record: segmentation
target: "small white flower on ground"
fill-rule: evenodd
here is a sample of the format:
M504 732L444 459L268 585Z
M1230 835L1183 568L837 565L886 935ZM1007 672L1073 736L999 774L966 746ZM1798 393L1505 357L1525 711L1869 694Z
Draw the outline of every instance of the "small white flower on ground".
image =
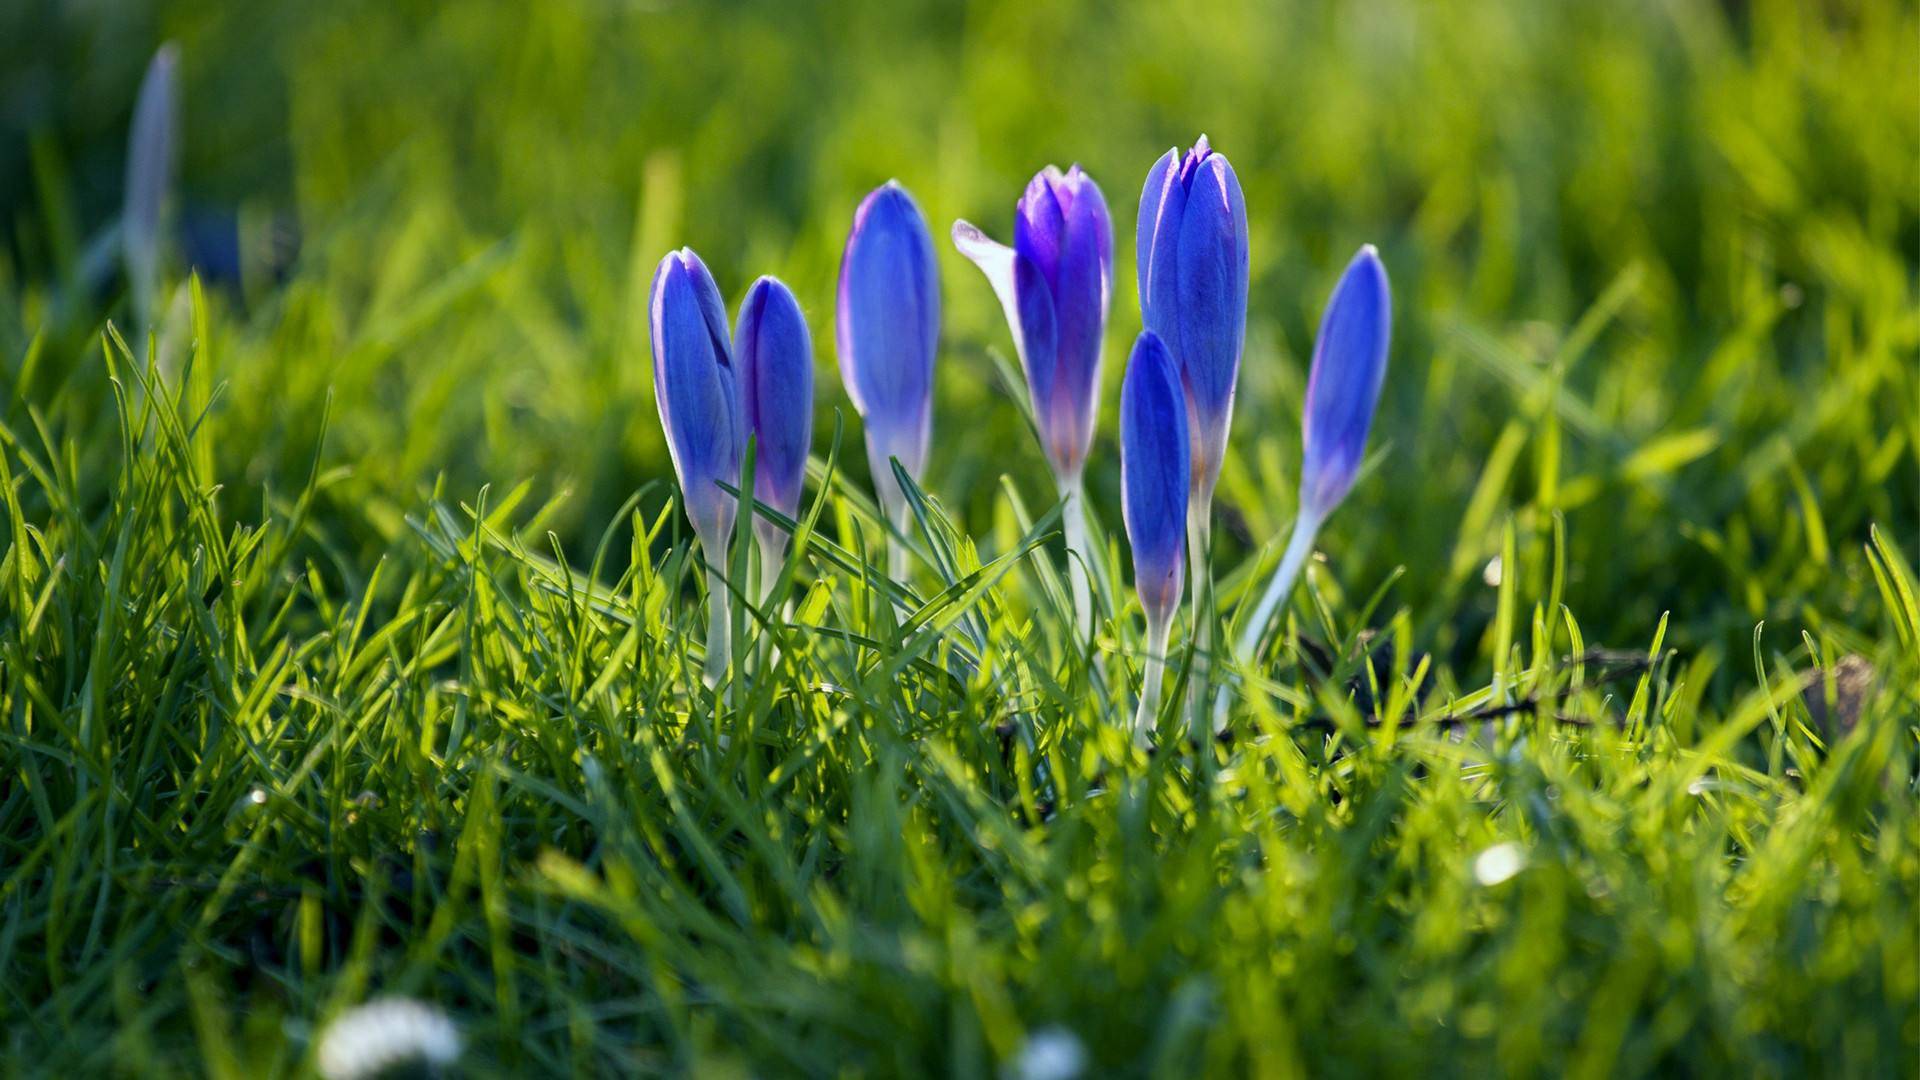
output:
M1474 859L1474 874L1479 883L1484 886L1497 885L1515 876L1525 866L1525 855L1520 845L1510 842L1503 842L1483 851Z
M374 1000L342 1013L321 1033L315 1062L320 1074L328 1080L355 1080L375 1076L398 1064L415 1060L429 1067L443 1067L455 1061L461 1052L461 1040L455 1023L436 1006L410 999L388 998Z
M1496 588L1500 586L1503 580L1503 563L1500 555L1495 555L1485 566L1483 570L1483 580L1487 586Z
M1072 1080L1085 1070L1087 1056L1085 1048L1076 1035L1062 1027L1054 1026L1031 1032L1019 1053L1010 1072L1014 1080Z

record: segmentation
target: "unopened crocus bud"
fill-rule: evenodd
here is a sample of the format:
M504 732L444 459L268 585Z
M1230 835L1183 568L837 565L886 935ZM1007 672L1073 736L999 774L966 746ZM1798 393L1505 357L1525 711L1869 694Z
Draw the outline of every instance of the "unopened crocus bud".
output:
M1372 245L1365 245L1348 264L1325 309L1316 341L1303 416L1303 456L1299 509L1287 548L1269 584L1244 625L1234 653L1242 665L1250 664L1270 621L1288 597L1313 548L1319 528L1350 490L1361 462L1385 374L1391 327L1391 297L1385 269ZM1215 709L1216 728L1225 722L1226 698L1223 690Z
M1159 706L1169 628L1182 594L1188 500L1191 481L1190 436L1187 427L1187 408L1173 359L1157 335L1148 330L1138 337L1123 379L1120 414L1123 515L1135 569L1135 583L1146 620L1145 677L1134 727L1135 740L1144 743Z
M122 248L138 332L145 334L150 328L156 304L173 173L178 151L177 46L168 42L155 53L140 84L129 132L121 231Z
M931 400L940 315L937 268L930 233L912 197L894 180L870 193L857 209L841 265L836 333L839 367L848 393L865 424L870 468L883 507L896 524L902 521L907 507L888 460L897 458L909 476L917 481L924 467L931 427Z
M1172 149L1155 164L1143 188L1137 226L1138 283L1144 326L1160 335L1178 366L1189 412L1193 454L1193 487L1202 510L1208 505L1223 462L1244 338L1249 274L1248 226L1242 192L1227 158L1212 151L1204 134L1187 154Z
M769 275L756 280L740 307L733 344L741 378L743 410L749 433L756 437L755 497L790 517L797 517L811 437L813 396L812 344L805 318L791 290ZM775 554L784 551L787 533L764 517L754 523L762 550Z
M1169 619L1179 602L1182 588L1186 513L1188 501L1190 456L1185 404L1171 355L1157 336L1150 330L1139 335L1123 380L1120 415L1123 515L1135 566L1136 587L1150 623Z
M1326 307L1316 340L1303 416L1303 458L1300 490L1302 514L1318 520L1330 513L1350 490L1362 458L1386 371L1391 325L1391 301L1387 273L1372 245L1363 246L1346 268Z
M667 254L657 269L651 288L651 325L655 388L660 417L689 518L711 562L723 563L737 502L719 484L738 484L745 431L721 295L708 270L691 248Z
M1078 484L1093 433L1104 334L1110 302L1112 263L1112 223L1100 188L1075 165L1064 173L1050 165L1034 177L1017 203L1013 248L992 241L968 222L956 222L952 233L956 246L986 274L1004 308L1028 382L1034 416L1049 463L1063 487Z

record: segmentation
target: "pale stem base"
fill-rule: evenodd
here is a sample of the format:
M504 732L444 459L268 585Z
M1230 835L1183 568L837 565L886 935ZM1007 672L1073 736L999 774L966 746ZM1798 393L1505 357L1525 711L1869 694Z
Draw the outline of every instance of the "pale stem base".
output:
M903 498L899 498L886 507L885 511L893 526L893 533L888 536L888 575L894 582L904 585L910 573L909 553L905 540L909 517L909 510Z
M888 555L888 577L897 583L905 584L910 570L908 552L903 543L896 539L890 539Z
M1295 520L1286 550L1279 565L1250 617L1243 626L1234 650L1235 663L1244 669L1255 660L1258 648L1270 622L1292 592L1306 561L1310 557L1321 522L1320 516L1303 511ZM1215 699L1214 724L1216 732L1223 729L1227 718L1228 698L1227 688L1223 686Z
M762 617L770 624L783 613L771 610L769 606L784 563L787 540L786 535L775 532L756 533L759 562L758 570L759 574L757 595ZM771 670L778 661L780 654L778 646L773 643L774 634L768 633L763 670Z
M882 485L879 489L882 511L892 527L887 538L887 576L896 585L905 587L910 576L910 558L905 538L911 511L904 494L896 486ZM910 608L904 599L897 596L892 601L898 617L904 618L910 614Z
M757 532L756 539L759 558L759 574L757 595L758 603L763 609L771 598L784 564L787 543L785 534Z
M705 684L711 689L719 685L725 678L731 659L731 643L728 594L723 579L718 569L708 569L709 622L704 673Z
M1060 491L1063 533L1068 559L1067 569L1072 595L1078 644L1084 645L1091 639L1093 631L1093 616L1090 573L1093 565L1088 536L1084 506L1084 490L1080 479L1062 482Z
M1144 748L1148 745L1161 704L1163 679L1171 619L1166 615L1155 618L1151 613L1148 617L1142 690L1133 724L1133 741L1136 747Z
M905 584L909 570L908 552L904 540L911 514L908 500L893 471L895 458L883 450L869 431L867 450L876 501L883 516L892 527L887 538L888 553L887 572L889 578L896 583Z
M1248 622L1243 627L1235 651L1236 659L1243 664L1250 661L1276 611L1291 593L1298 577L1313 549L1320 523L1318 517L1303 512L1294 523L1288 545L1280 563Z
M1190 733L1196 739L1202 738L1206 717L1207 689L1211 672L1208 660L1212 647L1215 617L1210 565L1211 519L1211 495L1202 496L1190 507L1188 529L1189 576L1191 593L1192 633L1195 654L1189 678L1187 707Z

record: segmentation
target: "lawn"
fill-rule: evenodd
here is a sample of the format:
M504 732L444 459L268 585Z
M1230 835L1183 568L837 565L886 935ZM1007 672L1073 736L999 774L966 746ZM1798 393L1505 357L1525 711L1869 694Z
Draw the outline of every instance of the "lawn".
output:
M1920 50L1920 14L1909 0L1561 3L625 2L14 3L0 10L0 1074L312 1076L328 1024L376 997L427 1001L458 1026L455 1075L1561 1075L1911 1076L1920 1066ZM1215 666L1232 684L1226 733L1137 750L1127 734L1147 652L1120 508L1118 390L1141 316L1134 278L1135 203L1154 159L1204 132L1237 169L1249 219L1251 302L1210 561L1223 629L1265 584L1295 514L1308 365L1332 285L1358 246L1373 243L1393 281L1393 346L1365 463L1257 664ZM702 254L731 310L761 273L791 285L815 339L814 454L790 558L769 604L721 566L736 660L717 688L703 682L709 589L656 413L648 311L654 265L683 244ZM1004 239L1029 176L1076 162L1102 186L1114 220L1112 307L1086 493L1100 589L1091 642L1077 638L1055 494L1000 304L946 232L961 217ZM934 230L943 305L930 454L893 581L862 433L835 363L836 277L856 204L890 177L911 189ZM163 41L177 45L178 166L155 288L122 269L128 131L143 72ZM1173 629L1169 707L1208 669L1184 607Z

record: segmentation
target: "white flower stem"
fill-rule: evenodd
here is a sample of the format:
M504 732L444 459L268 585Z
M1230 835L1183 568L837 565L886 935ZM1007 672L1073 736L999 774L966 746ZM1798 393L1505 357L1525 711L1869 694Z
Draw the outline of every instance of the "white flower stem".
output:
M910 573L909 554L905 539L910 513L904 496L897 496L886 509L887 515L894 528L894 533L888 537L888 576L894 582L904 586Z
M905 538L911 511L904 494L895 487L887 498L887 488L882 488L882 511L892 526L887 539L887 575L892 585L887 591L897 619L903 621L911 615L913 608L904 595L911 573L909 553Z
M758 600L763 609L772 596L785 560L785 539L782 535L756 531L756 539L759 556L759 579ZM765 612L770 618L773 613Z
M1286 550L1279 565L1250 617L1242 627L1234 649L1234 658L1237 666L1245 670L1256 660L1258 648L1267 628L1277 611L1290 596L1313 547L1323 517L1303 510L1295 520ZM1215 732L1225 729L1228 706L1228 689L1223 684L1215 698L1213 723Z
M706 650L704 681L709 688L714 688L724 680L730 662L731 646L728 593L719 569L708 569L708 581L710 614Z
M1090 574L1093 564L1089 543L1084 507L1084 489L1081 480L1062 481L1060 492L1064 541L1068 555L1067 567L1074 607L1077 644L1084 645L1091 639L1093 631L1093 617Z
M875 497L882 515L889 526L887 538L887 577L900 586L906 585L910 573L909 554L905 539L911 517L911 508L906 494L893 471L894 458L880 450L870 437L868 447L869 461L872 474ZM904 601L896 601L896 607L903 612L907 610Z
M1196 739L1202 738L1206 712L1206 689L1210 675L1208 659L1212 645L1215 616L1210 566L1211 518L1211 492L1199 494L1189 510L1188 545L1193 640L1195 652L1188 688L1188 709L1190 732Z
M1298 577L1312 551L1320 523L1318 516L1302 512L1295 520L1289 542L1279 566L1249 620L1244 624L1235 651L1236 660L1243 665L1251 661L1269 623L1279 607L1291 593Z
M1142 690L1133 724L1133 739L1136 746L1144 748L1148 744L1160 707L1162 696L1162 686L1171 619L1166 615L1156 616L1150 612L1147 617L1146 649Z
M756 532L759 561L758 598L762 616L769 626L783 614L774 610L769 606L784 563L786 536L771 532ZM778 662L780 652L769 629L763 629L762 634L767 643L760 671L771 671Z
M899 584L905 584L909 571L908 553L903 544L895 540L890 543L888 555L888 575L890 579Z

